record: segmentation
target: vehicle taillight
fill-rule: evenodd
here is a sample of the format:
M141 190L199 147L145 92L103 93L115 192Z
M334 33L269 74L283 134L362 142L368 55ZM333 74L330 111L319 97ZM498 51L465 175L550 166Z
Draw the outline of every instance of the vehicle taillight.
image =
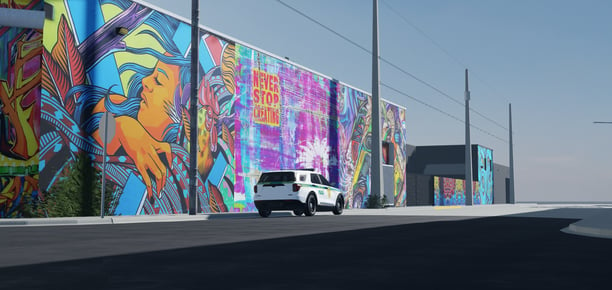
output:
M300 185L296 184L293 184L292 190L294 191L292 192L298 192L300 189Z
M254 188L254 192L257 193L257 185L255 185Z

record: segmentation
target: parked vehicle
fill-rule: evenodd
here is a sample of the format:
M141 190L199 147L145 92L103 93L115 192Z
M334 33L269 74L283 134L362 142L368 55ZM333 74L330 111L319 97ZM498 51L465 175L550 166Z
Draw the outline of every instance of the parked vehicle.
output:
M307 216L313 216L318 210L325 211L332 211L336 215L342 214L345 203L343 195L340 190L332 186L324 176L311 170L281 170L262 173L257 184L254 187L255 194L254 199L255 205L261 217L268 217L273 210L292 210L295 215L300 216L304 214Z

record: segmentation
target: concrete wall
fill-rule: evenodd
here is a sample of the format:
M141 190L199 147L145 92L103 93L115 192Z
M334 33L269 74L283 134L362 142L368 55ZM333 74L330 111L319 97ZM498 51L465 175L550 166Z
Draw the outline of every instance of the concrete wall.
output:
M417 174L408 173L406 177L407 185L407 195L406 206L420 206L433 205L434 201L433 190L433 181L432 176Z
M394 166L392 165L384 165L382 166L383 172L384 195L385 197L386 195L386 204L384 205L394 205L395 207L394 199L395 201L394 190L395 183L394 172Z
M493 176L494 180L493 185L494 198L493 203L498 204L508 203L507 196L506 179L509 178L509 167L495 163L493 165L493 172L494 170Z

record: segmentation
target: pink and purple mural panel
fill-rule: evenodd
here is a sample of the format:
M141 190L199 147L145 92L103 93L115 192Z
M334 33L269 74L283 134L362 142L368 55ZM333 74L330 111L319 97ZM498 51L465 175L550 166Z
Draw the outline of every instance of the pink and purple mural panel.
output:
M235 125L236 131L236 168L235 207L249 211L254 210L252 190L261 172L270 170L289 169L313 169L323 174L333 185L342 189L347 199L347 205L361 207L365 196L369 193L369 150L366 145L370 112L369 98L363 94L342 86L333 81L265 54L237 44L236 49L236 93L238 100L236 107L238 114ZM355 195L357 203L350 203ZM363 164L368 164L364 171Z

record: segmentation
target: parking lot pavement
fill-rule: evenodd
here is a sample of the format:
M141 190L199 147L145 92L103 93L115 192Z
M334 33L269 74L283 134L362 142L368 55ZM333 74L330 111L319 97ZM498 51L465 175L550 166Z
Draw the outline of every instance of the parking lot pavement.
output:
M345 209L343 215L374 216L456 216L479 217L509 216L520 217L538 217L571 218L580 220L569 225L562 231L571 234L612 239L612 204L554 204L521 203L515 204L478 205L470 206L442 206L438 207L430 206L396 207L390 207L378 209ZM108 216L103 218L97 217L33 218L7 219L0 219L0 227L28 226L84 225L171 222L194 221L221 219L259 218L258 213L216 213L214 214L200 214L192 215L184 214L168 215ZM272 212L272 216L289 216L293 214L288 211ZM332 212L317 212L317 215L332 215Z

